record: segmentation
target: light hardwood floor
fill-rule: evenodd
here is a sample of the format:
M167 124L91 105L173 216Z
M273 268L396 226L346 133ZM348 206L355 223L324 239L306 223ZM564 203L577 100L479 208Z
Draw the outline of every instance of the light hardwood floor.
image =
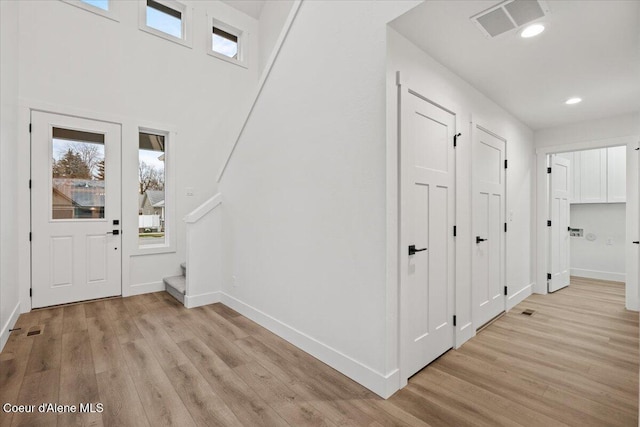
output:
M624 289L621 284L573 278L571 287L547 296L533 295L485 329L458 350L451 350L412 378L408 386L386 401L220 303L187 311L164 292L33 311L21 316L0 358L0 403L10 402L19 404L101 402L105 412L89 414L0 414L0 426L61 426L84 425L103 426L211 426L216 425L273 426L344 425L367 426L608 426L638 426L638 314L624 311ZM41 328L40 335L26 336L29 330ZM524 309L536 310L532 317L521 314Z

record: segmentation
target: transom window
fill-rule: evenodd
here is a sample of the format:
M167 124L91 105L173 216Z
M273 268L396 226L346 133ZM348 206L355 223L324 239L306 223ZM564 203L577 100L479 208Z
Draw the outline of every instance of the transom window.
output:
M97 8L107 11L109 10L109 0L81 0L82 2Z
M246 44L247 34L243 31L233 27L214 18L210 18L211 30L209 52L210 55L246 68L247 64Z
M174 0L145 0L140 2L140 20L139 25L140 29L155 35L189 47L191 46L190 33L189 29L190 21L191 9L181 2Z

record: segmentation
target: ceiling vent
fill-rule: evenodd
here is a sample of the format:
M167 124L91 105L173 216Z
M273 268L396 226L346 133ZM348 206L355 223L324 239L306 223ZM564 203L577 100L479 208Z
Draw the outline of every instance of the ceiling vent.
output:
M529 23L545 16L549 13L549 8L545 1L541 0L506 0L470 18L487 38L492 38L525 25Z

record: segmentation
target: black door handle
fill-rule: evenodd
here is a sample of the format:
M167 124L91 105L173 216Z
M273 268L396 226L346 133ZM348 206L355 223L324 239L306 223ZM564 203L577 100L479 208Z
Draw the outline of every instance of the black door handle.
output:
M110 232L105 233L108 234L118 235L120 234L120 230L114 230Z
M636 244L640 244L640 241L634 241L631 243Z
M487 239L479 237L481 236L476 236L476 244L477 244L484 241L489 240Z
M427 248L416 249L415 245L409 245L408 249L408 253L409 255L413 255L417 252L419 252L427 250Z

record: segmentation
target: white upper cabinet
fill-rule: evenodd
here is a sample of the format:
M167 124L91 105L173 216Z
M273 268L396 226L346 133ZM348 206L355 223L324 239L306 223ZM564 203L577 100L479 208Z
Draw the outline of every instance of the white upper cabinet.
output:
M580 162L580 203L607 203L607 153L606 149L593 149L579 152Z
M621 146L617 147L607 147L607 163L608 167L607 180L607 200L609 203L626 202L626 146Z
M572 170L571 174L572 180L570 184L571 194L570 203L622 203L626 201L626 146L588 150L563 154L563 157L570 159Z

